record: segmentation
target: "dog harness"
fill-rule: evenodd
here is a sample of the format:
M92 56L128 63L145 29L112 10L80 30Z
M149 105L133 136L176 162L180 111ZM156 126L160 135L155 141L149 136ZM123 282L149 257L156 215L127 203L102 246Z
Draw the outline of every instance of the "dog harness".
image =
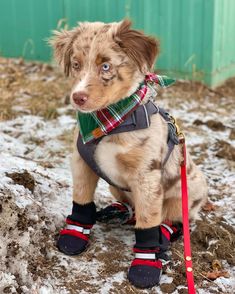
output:
M178 129L174 119L171 115L162 108L160 108L151 101L150 100L145 104L141 105L126 118L126 120L106 135L120 134L119 133L135 131L147 128L150 126L151 120L151 115L159 114L167 122L168 126L168 137L167 139L168 151L162 164L163 167L169 158L171 153L173 150L175 145L179 143L178 138ZM131 191L124 187L120 187L113 183L109 178L99 167L96 162L95 157L95 152L98 145L102 140L105 136L93 140L85 144L83 142L81 134L79 134L77 142L77 149L81 156L87 164L96 174L107 182L107 183L124 191Z

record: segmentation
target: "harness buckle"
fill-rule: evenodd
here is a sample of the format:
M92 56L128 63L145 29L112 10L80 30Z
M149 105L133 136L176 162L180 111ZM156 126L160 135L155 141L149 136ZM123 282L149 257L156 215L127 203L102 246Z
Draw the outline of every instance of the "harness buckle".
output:
M176 134L179 138L180 133L181 133L179 125L177 123L175 118L168 113L167 113L170 120L169 124L170 123L172 123L174 125L176 133Z
M181 161L180 165L182 166L186 165L186 155L185 140L185 136L183 132L180 132L178 136L180 146L181 150Z
M179 142L180 144L184 144L185 142L185 136L183 132L181 131L177 134L178 136Z

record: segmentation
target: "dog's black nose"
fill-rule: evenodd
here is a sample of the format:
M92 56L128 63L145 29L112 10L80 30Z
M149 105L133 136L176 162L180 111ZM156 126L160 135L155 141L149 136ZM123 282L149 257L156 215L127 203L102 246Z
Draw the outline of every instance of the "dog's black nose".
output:
M88 95L84 92L76 92L72 94L72 97L75 103L79 106L81 106L85 104L88 99Z

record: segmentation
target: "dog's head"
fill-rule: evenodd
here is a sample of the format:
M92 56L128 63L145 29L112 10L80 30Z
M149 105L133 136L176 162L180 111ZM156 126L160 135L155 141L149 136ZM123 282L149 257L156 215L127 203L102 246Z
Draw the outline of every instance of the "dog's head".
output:
M91 112L105 107L119 100L132 94L137 88L139 84L144 78L145 74L151 70L158 52L159 48L157 40L152 37L145 35L141 32L130 28L131 23L128 19L118 23L113 23L107 24L99 22L89 23L80 23L78 27L68 31L54 32L54 36L50 42L54 48L55 58L63 67L66 75L71 75L75 81L71 93L71 101L73 106L77 109L83 112Z

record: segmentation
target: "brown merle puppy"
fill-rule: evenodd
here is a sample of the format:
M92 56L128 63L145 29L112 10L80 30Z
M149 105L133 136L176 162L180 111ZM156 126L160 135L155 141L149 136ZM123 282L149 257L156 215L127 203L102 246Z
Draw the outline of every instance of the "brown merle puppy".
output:
M129 270L128 277L131 282L138 287L145 288L153 286L159 282L164 254L163 254L173 236L175 228L170 222L181 222L182 218L181 207L181 190L179 169L180 159L180 150L177 144L163 169L162 163L168 151L167 143L168 131L167 124L160 115L152 115L150 128L126 133L115 134L104 137L98 145L95 152L95 160L99 167L117 187L127 187L132 192L126 192L112 186L111 191L117 200L128 202L135 208L136 220L135 230L136 242L134 249L136 256ZM127 20L121 22L106 24L98 22L92 23L80 23L79 26L69 31L56 32L51 41L54 48L56 60L63 66L66 75L70 75L74 81L71 93L71 102L75 109L81 112L92 112L106 107L111 104L115 103L135 92L139 85L144 79L147 72L151 71L156 57L159 51L158 42L153 38L145 35L141 32L130 28L131 23ZM73 191L73 207L72 212L67 219L67 228L61 232L57 247L66 254L79 254L87 247L90 230L95 222L96 216L96 210L94 202L94 194L99 177L89 167L79 154L76 145L79 130L76 130L74 140L74 151L72 157ZM207 198L207 187L205 179L188 154L187 164L190 218L195 219L199 210ZM160 225L165 220L171 221L166 225ZM142 103L146 103L148 94Z

